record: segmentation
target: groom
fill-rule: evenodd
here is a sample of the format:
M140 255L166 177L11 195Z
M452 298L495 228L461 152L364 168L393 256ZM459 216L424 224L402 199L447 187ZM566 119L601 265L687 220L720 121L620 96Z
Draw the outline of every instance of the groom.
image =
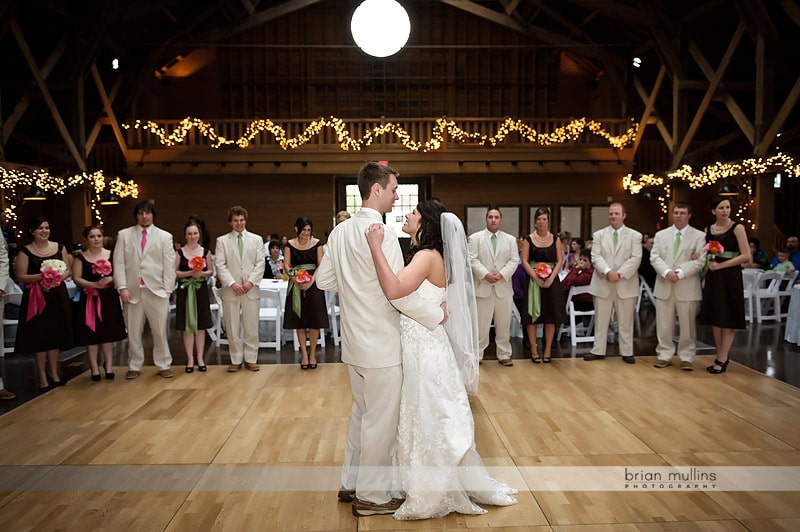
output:
M353 503L353 515L364 516L393 513L404 501L391 497L392 479L392 462L395 450L402 380L399 310L432 330L446 318L443 308L414 294L389 302L382 292L365 235L366 229L373 223L383 223L383 215L390 212L397 198L397 171L373 161L361 167L357 180L363 206L355 216L335 226L328 239L328 248L317 271L316 285L323 290L338 290L341 310L342 343L341 358L347 364L354 401L351 411L346 441L339 501ZM386 229L382 249L395 273L403 267L402 253L395 232Z

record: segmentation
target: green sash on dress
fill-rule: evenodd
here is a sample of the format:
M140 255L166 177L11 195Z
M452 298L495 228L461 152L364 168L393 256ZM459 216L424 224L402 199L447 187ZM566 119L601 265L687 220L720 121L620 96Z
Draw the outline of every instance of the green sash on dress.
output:
M541 313L541 293L539 285L532 280L534 279L529 279L528 288L528 313L531 317L532 323L537 320ZM536 266L542 262L540 261L530 261L529 263L534 271L536 270ZM545 262L553 269L556 263Z

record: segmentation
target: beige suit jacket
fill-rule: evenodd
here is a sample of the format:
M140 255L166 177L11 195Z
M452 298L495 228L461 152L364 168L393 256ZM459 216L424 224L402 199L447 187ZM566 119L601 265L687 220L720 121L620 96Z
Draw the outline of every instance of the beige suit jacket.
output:
M677 255L674 254L675 228L671 226L656 233L650 259L652 265L657 273L654 291L654 296L659 299L668 299L672 294L677 301L701 301L702 295L700 273L705 263L705 233L687 225L682 231L681 243ZM670 282L664 278L664 273L670 270L681 270L684 277L675 283ZM694 252L700 256L694 260L690 259Z
M222 287L221 294L223 301L235 301L238 297L230 286L235 283L242 284L249 281L255 286L244 295L250 300L260 299L260 291L259 287L265 268L265 259L263 253L263 240L261 236L247 231L243 231L243 253L241 259L238 250L238 232L232 231L217 238L216 245L215 260L217 271L217 277Z
M341 313L342 362L365 368L383 368L401 364L400 325L399 310L432 331L443 320L443 312L438 305L424 299L415 292L404 297L390 302L382 292L366 238L364 233L370 224L382 222L380 214L373 209L361 209L355 216L335 226L328 239L327 250L317 271L316 283L319 288L325 290L338 290ZM397 273L403 266L402 253L395 232L386 228L382 249L392 269Z
M127 288L130 294L130 302L134 304L139 302L141 290L140 279L144 281L144 285L155 295L166 299L174 289L176 280L174 243L172 235L168 232L151 225L147 230L147 242L143 252L141 248L142 227L136 225L119 231L113 253L113 278L116 289Z
M593 296L607 298L614 292L621 299L638 297L639 291L639 284L638 269L642 256L642 234L626 226L621 227L616 250L613 244L613 229L610 225L595 232L593 238L591 258L594 268L594 272L590 285L590 290ZM620 272L621 278L616 284L608 281L606 275L607 270Z
M513 298L513 286L511 280L520 260L515 237L501 231L496 232L497 237L496 252L493 251L491 240L491 232L485 229L469 235L468 244L470 264L474 279L476 298L489 297L492 293L499 298ZM491 283L485 280L486 273L498 272L503 276L503 280L496 283Z

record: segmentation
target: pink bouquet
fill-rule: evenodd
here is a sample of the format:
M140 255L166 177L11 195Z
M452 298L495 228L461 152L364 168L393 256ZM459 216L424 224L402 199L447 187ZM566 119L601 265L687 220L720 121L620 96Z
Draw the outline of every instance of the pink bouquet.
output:
M206 260L201 256L194 256L189 262L190 268L194 271L203 271L206 266Z
M295 281L297 283L306 283L311 281L312 277L307 270L301 269L296 272Z
M724 248L721 243L717 241L711 240L704 246L704 250L713 255L724 252Z
M548 278L552 272L552 267L545 263L540 263L536 265L535 271L536 275L541 278L544 279Z
M43 289L46 290L59 286L63 281L67 269L66 265L63 261L56 259L49 259L44 261L43 262L41 268L42 278L40 282Z
M111 275L112 271L112 264L108 260L104 259L99 259L92 265L92 272L95 274L100 275L104 277Z

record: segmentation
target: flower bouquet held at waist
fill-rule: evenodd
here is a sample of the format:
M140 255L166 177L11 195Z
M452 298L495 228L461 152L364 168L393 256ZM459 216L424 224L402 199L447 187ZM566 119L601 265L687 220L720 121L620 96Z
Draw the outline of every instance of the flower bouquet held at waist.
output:
M527 311L533 323L541 316L541 293L539 285L533 279L529 279L527 296L528 304ZM534 265L533 261L530 264L533 268L535 275L541 279L548 279L552 273L555 263L549 263L541 262Z
M204 257L200 256L194 256L189 261L189 267L194 271L199 272L205 270L206 266L206 261Z
M26 318L27 321L42 313L46 306L46 302L43 291L47 291L58 286L63 282L67 267L63 260L56 259L48 259L43 261L40 269L42 276L41 281L26 284L30 291L29 302Z
M311 282L313 278L310 272L316 269L316 264L304 264L293 268L288 273L290 280L288 289L288 293L292 298L292 309L297 316L301 318L301 291L297 285L303 283ZM302 293L303 297L305 296L305 292Z
M179 280L179 287L186 290L185 311L185 320L184 335L187 336L191 335L198 331L198 324L197 291L206 284L206 279L199 277L185 277ZM205 258L201 256L194 256L188 262L189 266L193 272L199 272L205 270L207 264Z
M730 251L726 251L723 245L719 241L711 240L706 243L703 249L707 252L705 264L701 273L701 278L707 274L709 269L709 264L712 260L716 261L717 257L727 260L735 257L739 255L739 252Z

